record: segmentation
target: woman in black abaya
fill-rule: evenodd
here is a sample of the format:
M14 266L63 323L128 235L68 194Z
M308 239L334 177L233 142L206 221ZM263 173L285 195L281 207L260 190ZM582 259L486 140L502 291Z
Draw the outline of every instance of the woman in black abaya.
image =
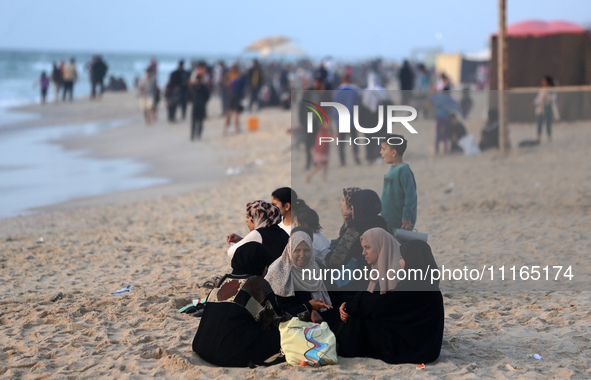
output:
M272 260L272 256L269 250L258 242L248 242L237 249L232 259L232 273L224 276L208 296L203 315L192 345L193 349L201 358L214 365L228 367L245 367L253 364L264 365L266 360L280 352L280 334L275 324L277 307L274 294L269 284L263 277Z
M337 349L340 356L349 357L370 357L382 360L390 364L411 363L426 363L435 361L440 355L444 326L444 310L442 296L438 286L440 281L431 281L430 273L425 276L425 280L413 279L399 280L394 289L389 281L381 281L385 276L388 268L381 267L380 262L393 265L396 255L396 249L384 249L384 242L394 238L382 229L373 229L367 231L362 237L364 248L364 255L372 267L380 272L380 282L370 283L368 290L357 294L351 301L344 304L340 307L341 318L344 322L337 334ZM413 269L425 271L438 268L428 244L421 241L412 241L400 246L401 259L400 263L407 274ZM390 260L379 260L380 255L390 255Z

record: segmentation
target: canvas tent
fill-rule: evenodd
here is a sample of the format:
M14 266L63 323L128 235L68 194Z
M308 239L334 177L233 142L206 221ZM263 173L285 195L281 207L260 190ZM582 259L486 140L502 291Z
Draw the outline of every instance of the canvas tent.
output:
M542 76L551 75L559 87L569 86L570 90L563 91L559 89L558 103L562 120L591 119L591 109L584 104L591 104L591 91L583 92L571 86L591 85L591 35L587 30L578 25L563 21L548 22L533 20L510 25L507 29L507 85L510 90L508 116L510 122L518 122L532 121L534 117L532 102L536 93L535 87L540 87ZM492 56L490 63L490 90L498 89L497 77L497 35L491 36ZM490 97L491 108L496 108L496 97ZM524 88L530 88L531 90L519 90Z

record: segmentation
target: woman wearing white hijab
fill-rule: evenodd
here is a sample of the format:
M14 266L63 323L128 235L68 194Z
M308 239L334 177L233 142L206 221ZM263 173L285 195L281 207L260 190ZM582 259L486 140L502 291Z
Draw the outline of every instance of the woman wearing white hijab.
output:
M370 72L368 76L367 84L368 84L367 88L362 93L362 105L374 114L378 112L378 106L389 100L388 93L386 89L380 86L380 80L378 75L374 72Z
M318 278L320 269L313 256L311 232L306 232L305 228L297 227L292 230L292 234L282 256L271 265L265 278L269 283L276 296L278 307L284 312L308 321L314 310L318 311L332 309L332 304L322 279L314 280L314 272ZM325 313L321 312L322 317L330 324L329 320L335 318L325 318Z

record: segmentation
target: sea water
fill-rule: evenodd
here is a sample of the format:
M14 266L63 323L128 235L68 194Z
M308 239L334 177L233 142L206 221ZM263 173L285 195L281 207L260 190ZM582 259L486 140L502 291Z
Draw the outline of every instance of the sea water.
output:
M148 165L132 158L112 159L96 159L89 156L87 151L68 151L53 141L76 136L88 136L121 126L125 123L119 120L108 122L94 122L62 126L48 126L20 129L0 130L0 218L10 217L33 213L30 209L58 203L77 198L87 197L163 184L170 181L163 178L151 178L140 175L148 169Z
M210 64L219 59L224 59L228 64L236 57L222 56L206 56L142 54L106 54L82 52L47 52L0 50L0 113L8 107L40 102L40 90L37 83L43 70L47 75L51 75L53 62L59 65L62 60L65 64L74 57L78 73L78 79L74 87L74 96L90 96L90 79L86 68L93 55L100 54L109 68L105 80L106 86L108 77L112 75L117 78L122 77L128 86L128 90L132 90L134 79L143 77L152 56L158 60L158 81L160 88L164 86L171 72L176 69L179 59L185 59L185 69L189 68L192 61L197 60L204 60ZM53 89L50 85L48 92L48 101L53 101Z

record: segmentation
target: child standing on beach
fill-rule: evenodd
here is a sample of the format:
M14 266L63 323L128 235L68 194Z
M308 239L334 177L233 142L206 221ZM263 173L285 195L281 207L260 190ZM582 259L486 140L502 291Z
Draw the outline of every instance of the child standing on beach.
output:
M152 73L149 69L146 69L144 78L138 82L138 88L140 100L140 107L144 116L145 124L149 125L156 121L156 117L154 112L153 105L154 92L156 91L157 85L156 80Z
M403 155L407 147L407 141L402 135L393 135L388 139L399 145L391 145L383 140L380 153L386 163L391 165L390 169L384 178L384 182L382 194L382 210L381 214L387 223L390 231L394 234L396 229L412 230L416 222L417 212L417 203L416 182L413 173L408 164L403 162Z
M306 175L306 183L309 183L313 175L317 172L321 170L323 171L322 178L325 183L327 179L327 174L330 146L325 140L324 144L321 139L327 137L333 137L328 123L324 123L321 128L316 135L316 139L314 147L313 156L313 160L316 166Z
M546 127L548 139L548 143L552 141L552 122L553 118L559 121L560 117L558 110L556 101L557 97L555 91L551 91L550 87L554 87L554 79L550 76L546 76L542 78L542 88L538 93L534 101L536 118L537 118L537 143L541 142L544 121L546 123Z
M40 88L41 92L41 104L45 104L46 102L47 93L50 82L49 78L44 70L41 74L39 81Z
M445 154L449 153L449 121L451 116L454 112L458 113L462 112L450 95L450 91L448 87L444 87L444 89L432 95L431 100L432 104L435 106L436 128L435 155L439 154L439 149L440 143L443 143L443 153ZM444 86L450 86L448 84Z

